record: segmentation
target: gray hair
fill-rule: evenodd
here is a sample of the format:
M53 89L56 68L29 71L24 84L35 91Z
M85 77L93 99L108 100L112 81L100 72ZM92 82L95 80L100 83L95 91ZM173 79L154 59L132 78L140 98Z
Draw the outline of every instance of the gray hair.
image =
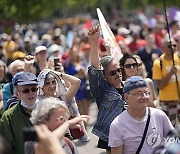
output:
M22 65L24 66L25 65L24 61L22 61L18 59L18 60L13 61L9 66L9 70L11 74L12 73L14 69L14 67L16 67Z
M40 100L35 109L32 111L30 121L31 121L33 125L41 124L45 121L43 120L49 120L50 116L51 117L54 110L55 109L60 108L64 108L67 114L67 119L69 119L70 115L68 108L66 106L62 100L61 102L58 98L50 97L48 98L46 98L42 100Z
M112 56L104 56L100 61L101 64L104 70L106 70L110 64L110 62L111 64L114 59Z

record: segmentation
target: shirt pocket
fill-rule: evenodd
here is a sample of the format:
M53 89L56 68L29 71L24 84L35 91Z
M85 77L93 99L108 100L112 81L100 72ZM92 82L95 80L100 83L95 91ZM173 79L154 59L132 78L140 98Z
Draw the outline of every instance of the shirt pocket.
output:
M103 104L104 108L109 109L114 107L114 105L113 104L118 102L119 98L119 96L115 94L110 93L106 93L108 94L105 94L104 99L104 103Z

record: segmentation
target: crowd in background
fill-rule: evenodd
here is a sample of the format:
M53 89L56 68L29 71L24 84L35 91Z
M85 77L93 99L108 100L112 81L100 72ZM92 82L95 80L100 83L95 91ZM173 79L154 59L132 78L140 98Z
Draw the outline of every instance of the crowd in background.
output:
M15 75L17 73L26 69L30 72L36 75L36 77L45 69L59 70L59 71L79 78L81 82L76 94L75 97L80 113L84 115L88 115L90 102L93 100L92 96L89 92L88 68L91 64L90 57L91 44L88 38L88 29L93 25L97 23L97 21L92 20L85 24L69 26L66 27L66 32L63 31L61 27L57 27L55 26L49 27L43 32L39 29L32 29L24 25L20 26L10 34L4 33L0 34L0 85L1 83L0 92L0 103L1 117L3 112L12 107L12 102L16 102L18 98L14 93L14 89L12 84L12 79ZM145 16L142 13L141 22L124 23L119 21L116 23L116 27L113 31L116 39L120 47L123 56L119 63L124 68L121 68L122 74L122 80L124 81L133 76L140 76L146 79L150 90L152 94L148 105L154 107L161 107L166 111L167 104L159 104L159 100L165 101L163 97L158 93L162 88L162 83L157 82L162 78L153 74L153 71L157 71L153 63L163 54L165 49L163 43L167 44L169 41L162 41L168 36L165 19L162 15L157 15L154 19L153 24L148 23ZM180 57L180 23L175 20L169 22L169 24L172 47L170 47L176 55ZM108 46L106 46L101 35L98 41L98 55L102 58L109 55ZM177 70L171 73L172 75L178 72L180 65L180 60L177 60ZM58 59L59 64L56 69L55 63L55 59ZM28 64L29 59L34 60L33 65ZM87 121L84 123L86 128L88 125ZM168 117L174 121L174 117ZM176 104L172 108L177 108ZM168 89L170 94L171 90L172 89ZM177 76L178 82L179 80L179 76ZM27 55L31 55L35 57L32 57ZM171 116L170 112L168 116Z

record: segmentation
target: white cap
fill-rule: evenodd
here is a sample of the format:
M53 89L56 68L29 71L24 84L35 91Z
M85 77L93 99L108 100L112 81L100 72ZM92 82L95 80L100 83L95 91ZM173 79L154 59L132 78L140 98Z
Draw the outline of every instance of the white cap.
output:
M130 30L124 27L122 27L118 29L118 34L124 34L125 35L130 34Z
M54 44L50 46L48 50L52 53L56 51L59 51L60 49L58 45L56 44Z
M30 42L32 40L28 37L25 37L24 40L24 42Z
M48 49L44 46L38 46L37 48L36 46L35 53L36 54L44 50L46 51Z

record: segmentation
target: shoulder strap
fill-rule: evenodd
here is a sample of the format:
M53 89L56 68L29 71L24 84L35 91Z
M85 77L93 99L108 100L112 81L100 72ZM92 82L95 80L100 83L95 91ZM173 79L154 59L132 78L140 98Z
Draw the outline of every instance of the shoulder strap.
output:
M66 143L70 148L72 152L73 154L74 152L74 147L70 139L66 137L63 137L63 138Z
M148 108L148 117L145 128L143 136L140 144L136 152L136 154L139 154L141 150L144 143L144 142L147 132L149 125L151 113L150 112L150 108Z
M162 71L162 60L161 55L159 58L161 71Z

